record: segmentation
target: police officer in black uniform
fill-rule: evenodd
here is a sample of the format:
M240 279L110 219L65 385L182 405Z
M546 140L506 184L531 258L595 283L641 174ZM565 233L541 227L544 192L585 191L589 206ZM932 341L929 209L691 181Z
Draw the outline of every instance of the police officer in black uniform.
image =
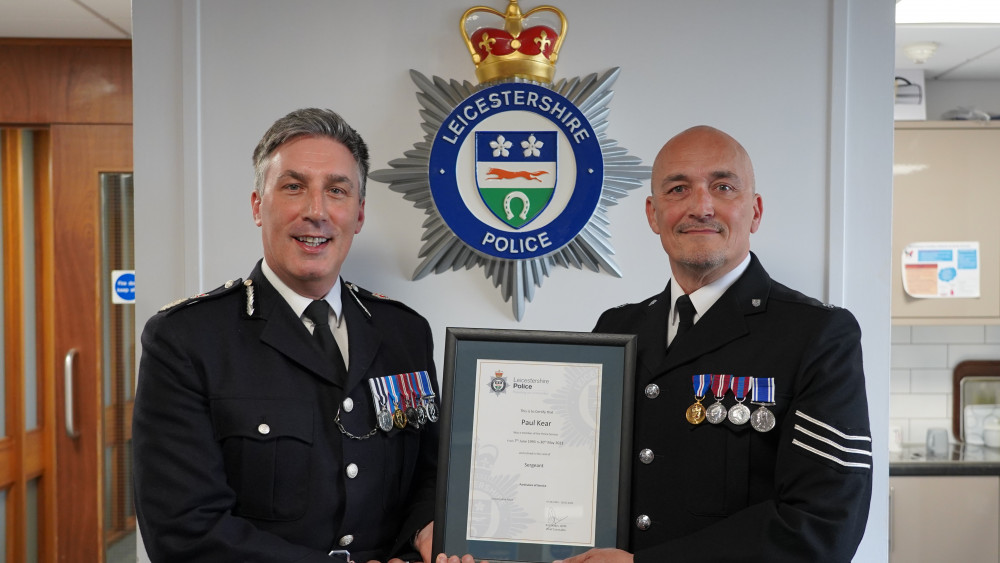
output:
M136 512L145 547L153 562L292 562L407 559L429 560L437 454L437 387L431 331L426 320L406 306L341 279L339 270L364 222L368 151L363 139L338 115L330 110L303 109L279 119L265 134L254 152L255 188L250 198L254 221L262 229L263 257L246 280L231 281L216 290L169 305L148 321L144 330L133 426Z
M850 562L866 527L872 487L871 439L858 323L848 310L824 305L772 280L749 248L750 235L758 229L763 209L749 156L737 140L714 128L699 126L683 132L664 144L654 163L646 217L670 258L671 279L664 291L641 302L605 311L594 331L638 334L630 538L629 551L599 548L569 559L565 563L701 561L724 562Z

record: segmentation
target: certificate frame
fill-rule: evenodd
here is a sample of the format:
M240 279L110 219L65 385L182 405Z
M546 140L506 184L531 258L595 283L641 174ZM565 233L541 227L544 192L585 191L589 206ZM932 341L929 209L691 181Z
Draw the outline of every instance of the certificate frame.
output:
M534 563L566 558L589 550L592 546L535 540L522 542L515 538L498 541L470 539L469 528L473 490L471 475L477 386L482 380L476 370L481 361L501 361L600 365L597 418L599 446L595 457L596 469L595 508L592 514L594 547L615 547L626 550L628 543L631 470L634 375L637 336L626 334L448 327L446 333L443 373L433 552L451 555L471 554L478 560Z

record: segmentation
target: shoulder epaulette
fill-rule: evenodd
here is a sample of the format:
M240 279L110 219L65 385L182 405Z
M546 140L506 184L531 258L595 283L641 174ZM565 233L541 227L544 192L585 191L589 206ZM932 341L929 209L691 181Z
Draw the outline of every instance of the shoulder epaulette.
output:
M371 302L388 303L402 308L415 314L419 314L408 306L401 302L390 298L383 294L372 292L353 283L345 281L346 286L359 305L364 311L369 318L371 314L361 301L362 300Z
M165 305L158 310L161 312L170 311L180 309L182 305L186 306L216 298L238 290L241 286L242 279L228 280L226 283L208 292L195 295L176 300Z

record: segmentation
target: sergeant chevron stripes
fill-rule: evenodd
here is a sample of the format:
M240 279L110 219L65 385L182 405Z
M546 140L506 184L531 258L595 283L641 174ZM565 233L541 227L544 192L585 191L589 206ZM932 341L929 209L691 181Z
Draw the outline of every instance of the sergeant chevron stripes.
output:
M845 434L832 426L822 422L797 410L794 415L800 419L801 424L796 423L794 427L795 433L793 444L811 453L845 467L866 468L871 469L871 436L857 436Z

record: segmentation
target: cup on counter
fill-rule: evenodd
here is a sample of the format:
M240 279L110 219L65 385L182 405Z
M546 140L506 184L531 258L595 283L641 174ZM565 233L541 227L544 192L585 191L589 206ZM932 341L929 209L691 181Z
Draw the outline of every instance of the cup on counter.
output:
M984 422L982 434L985 445L991 448L1000 448L1000 422L995 417Z
M889 426L889 439L888 446L890 452L902 452L903 436L902 426Z
M928 456L943 456L947 454L949 450L949 431L945 428L928 428L926 436L926 447Z

